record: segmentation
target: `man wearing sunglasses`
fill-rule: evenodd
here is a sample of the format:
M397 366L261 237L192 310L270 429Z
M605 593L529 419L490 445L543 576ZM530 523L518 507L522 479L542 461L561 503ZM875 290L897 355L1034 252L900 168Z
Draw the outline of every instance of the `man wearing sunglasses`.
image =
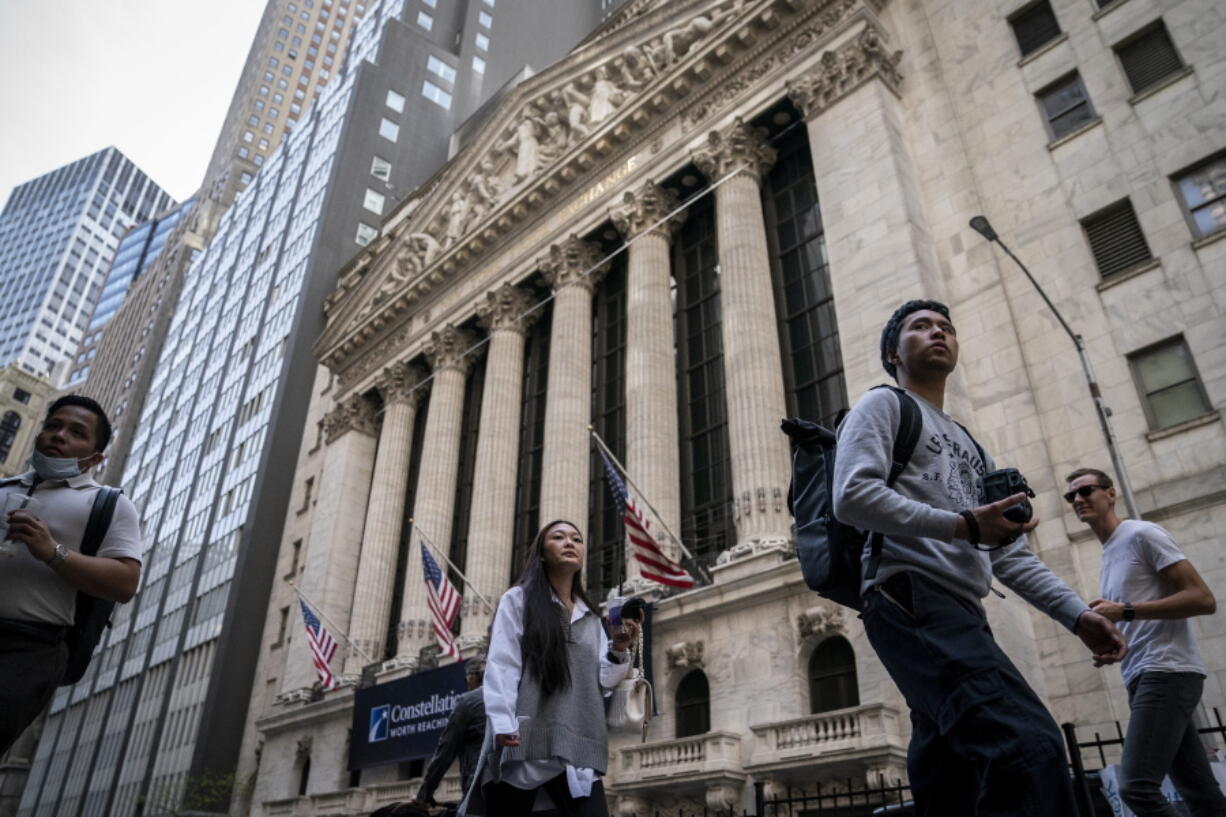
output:
M1206 672L1189 618L1215 612L1215 596L1166 530L1150 522L1120 519L1115 512L1116 491L1109 476L1100 470L1082 467L1067 476L1068 490L1064 495L1080 521L1088 524L1103 545L1100 592L1103 597L1092 602L1090 607L1120 626L1131 649L1120 665L1129 695L1131 714L1121 765L1121 797L1139 817L1175 817L1178 813L1161 793L1161 781L1168 774L1195 817L1226 816L1226 801L1215 779L1192 717L1201 697Z

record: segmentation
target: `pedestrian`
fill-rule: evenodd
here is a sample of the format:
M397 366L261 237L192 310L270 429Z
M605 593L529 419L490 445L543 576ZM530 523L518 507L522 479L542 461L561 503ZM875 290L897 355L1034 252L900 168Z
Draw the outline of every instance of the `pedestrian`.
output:
M1068 491L1064 496L1080 520L1088 525L1103 545L1099 598L1090 607L1119 625L1131 648L1120 667L1129 696L1131 714L1121 762L1120 797L1140 817L1174 817L1180 813L1161 793L1162 780L1168 774L1194 817L1226 817L1226 800L1215 778L1193 717L1201 698L1206 672L1190 619L1216 612L1215 596L1165 528L1151 522L1120 519L1115 510L1117 494L1110 476L1094 468L1080 468L1067 475Z
M918 817L1037 815L1060 817L1076 814L1061 734L1049 712L993 638L982 604L994 578L1079 636L1099 663L1115 662L1127 649L1115 626L1087 605L1028 549L1025 534L1037 526L1037 518L1023 524L1006 519L1003 511L1026 498L1024 493L980 506L976 481L996 467L961 426L944 411L946 383L959 359L957 332L944 303L917 299L899 306L882 330L881 363L906 394L875 388L862 397L840 426L833 489L834 512L840 522L884 535L874 575L869 547L864 555L863 620L869 642L909 704L913 726L907 764ZM910 397L918 406L923 428L910 460L892 485L887 483L904 400Z
M559 519L544 526L533 541L519 582L501 597L492 627L483 694L489 727L480 782L460 813L519 817L535 810L554 808L563 817L608 817L607 805L600 777L606 771L608 749L603 696L630 672L629 648L638 638L638 623L628 619L610 642L595 607L587 599L580 580L587 547L576 525Z
M111 426L100 404L87 397L67 394L52 403L35 441L31 471L0 481L0 503L13 494L37 501L37 510L11 510L7 518L7 540L17 546L0 559L0 696L0 755L5 751L38 716L65 675L69 653L64 638L74 621L77 591L118 603L128 602L136 592L140 577L141 543L138 516L131 502L120 495L108 531L94 557L80 553L81 542L99 486L89 474L102 460L111 436Z
M468 791L479 757L485 729L485 713L483 683L485 660L483 656L474 656L465 662L467 692L458 697L440 737L434 753L426 769L422 784L413 802L414 805L436 805L433 795L446 772L458 756L460 765L462 793Z

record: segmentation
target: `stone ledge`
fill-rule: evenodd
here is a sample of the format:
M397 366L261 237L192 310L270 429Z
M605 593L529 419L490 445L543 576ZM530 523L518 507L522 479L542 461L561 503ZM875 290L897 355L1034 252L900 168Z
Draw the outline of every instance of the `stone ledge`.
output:
M1132 279L1154 269L1161 267L1161 260L1156 257L1132 268L1112 275L1099 282L1095 287L1099 292L1103 292L1124 282Z
M1114 1L1097 9L1091 16L1091 20L1097 21L1104 16L1125 4L1128 0L1112 0Z
M1216 242L1226 237L1226 227L1223 227L1203 237L1196 239L1191 243L1191 247L1195 250L1199 250Z
M1102 124L1102 116L1096 116L1093 120L1065 135L1048 143L1047 147L1049 151L1053 151L1059 147L1070 141Z
M1194 73L1194 68L1190 65L1189 65L1159 81L1155 84L1135 94L1128 99L1129 104L1134 106L1180 80L1185 77Z
M1151 431L1146 434L1147 441L1153 442L1185 432L1220 420L1220 411L1214 410L1200 416L1167 428Z
M1020 68L1035 61L1043 55L1054 49L1060 44L1068 41L1069 37L1067 32L1062 32L1060 35L1046 43L1037 50L1020 58L1016 67Z

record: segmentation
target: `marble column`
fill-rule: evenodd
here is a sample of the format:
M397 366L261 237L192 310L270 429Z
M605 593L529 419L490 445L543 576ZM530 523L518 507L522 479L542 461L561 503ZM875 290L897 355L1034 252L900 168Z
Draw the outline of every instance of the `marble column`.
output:
M787 414L778 326L759 180L775 161L775 151L764 142L765 130L749 126L738 119L731 127L710 134L706 145L693 156L696 164L713 183L735 172L715 190L728 429L738 550L787 545L792 521L785 505L791 456L785 436L779 431L779 422Z
M413 660L423 646L433 642L433 632L428 609L418 534L424 535L446 554L450 547L459 461L466 374L477 352L469 352L477 338L465 331L448 326L433 334L424 351L433 371L432 392L428 409L419 478L413 506L414 534L405 567L403 598L399 618L399 655ZM435 560L445 570L444 560L434 553Z
M670 239L685 218L686 210L669 218L680 202L676 193L648 182L635 191L625 193L622 204L611 214L615 225L628 242L626 364L625 369L626 445L624 466L644 497L660 515L650 530L676 558L680 549L668 542L660 521L675 535L680 537L681 508L676 364L673 307L670 291ZM638 563L627 553L626 576L632 583L640 574Z
M346 665L346 674L359 674L366 663L383 660L403 521L406 490L417 406L425 392L423 372L406 362L397 362L386 368L376 384L383 397L384 408L356 583L350 637L365 656L351 652Z
M333 674L340 675L349 649L341 634L348 633L353 593L376 452L377 418L372 403L361 395L354 394L336 406L324 419L325 447L321 472L311 494L314 509L301 505L304 513L311 513L301 590L340 645L332 663ZM311 687L318 680L305 638L301 636L301 614L296 605L291 614L298 624L291 639L282 682L282 691ZM295 495L295 504L302 501Z
M470 516L467 574L473 585L493 604L506 589L512 569L511 560L513 544L526 332L537 313L524 314L535 302L529 292L505 283L477 305L477 315L490 334L473 479L473 495L481 504ZM460 644L462 649L474 648L485 641L492 612L470 591L465 593Z
M556 518L567 519L586 531L588 519L589 463L592 390L591 375L592 300L594 289L606 268L596 266L602 254L598 245L572 237L550 248L550 254L540 261L541 270L555 291L551 329L539 519L542 524Z

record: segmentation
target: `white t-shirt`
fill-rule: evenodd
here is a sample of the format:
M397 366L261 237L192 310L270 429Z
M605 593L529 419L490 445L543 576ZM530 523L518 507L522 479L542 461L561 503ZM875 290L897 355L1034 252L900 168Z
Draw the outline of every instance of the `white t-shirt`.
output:
M1100 596L1111 601L1136 603L1157 600L1171 594L1172 589L1159 574L1163 569L1186 559L1167 531L1156 524L1134 520L1124 520L1104 544L1100 582ZM1129 652L1120 664L1126 686L1143 671L1207 673L1193 633L1191 619L1139 620L1117 624L1129 643Z

